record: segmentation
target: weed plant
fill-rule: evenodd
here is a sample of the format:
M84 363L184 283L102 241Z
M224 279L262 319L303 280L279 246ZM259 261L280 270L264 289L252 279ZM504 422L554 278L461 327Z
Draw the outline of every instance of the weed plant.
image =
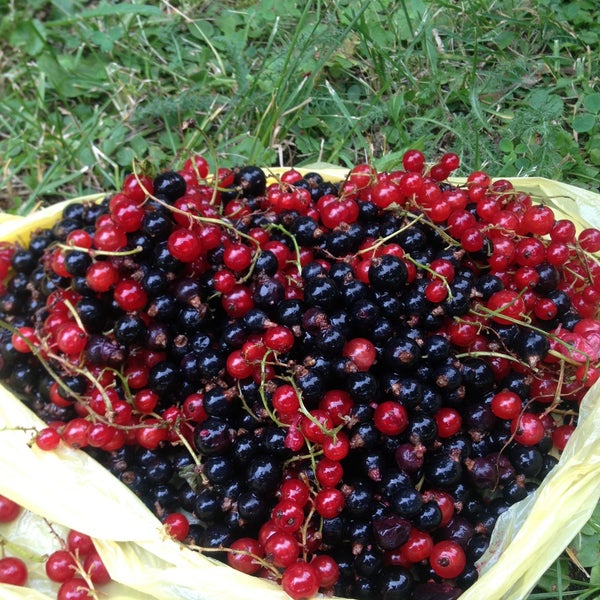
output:
M24 215L40 203L117 187L136 161L163 167L178 166L191 151L202 153L215 164L305 165L324 162L347 166L370 160L380 169L394 169L406 148L419 148L431 157L450 150L461 155L463 173L482 168L496 176L545 176L598 191L600 184L600 24L600 7L595 0L266 0L86 2L82 0L0 0L0 207ZM600 597L600 518L598 511L564 554L540 581L530 600Z
M6 209L22 213L67 191L73 194L115 188L137 159L164 166L195 150L225 164L300 165L323 161L344 166L371 159L380 169L393 167L405 149L416 146L432 156L449 149L460 154L465 172L481 167L498 176L539 175L595 189L600 184L600 156L598 71L600 10L594 0L561 1L473 0L351 0L297 2L289 0L110 2L0 0L7 10L0 10L0 115L1 195Z

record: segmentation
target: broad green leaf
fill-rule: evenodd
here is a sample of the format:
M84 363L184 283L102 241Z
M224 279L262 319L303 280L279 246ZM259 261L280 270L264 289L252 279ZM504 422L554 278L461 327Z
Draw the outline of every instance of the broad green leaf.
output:
M135 158L135 155L132 149L126 146L121 148L117 151L116 156L117 163L124 167L129 167L132 163Z
M596 124L597 120L597 116L588 113L584 113L575 116L572 122L572 126L575 131L579 133L587 133L593 130Z
M547 119L556 119L562 115L564 108L564 104L562 99L558 95L549 93L544 89L540 89L531 93L529 97L529 105L543 115Z
M599 39L599 35L597 31L591 30L582 31L580 35L583 42L591 46L597 44Z
M588 112L596 114L600 112L600 93L592 93L585 96L583 100L583 105Z
M148 144L142 135L137 135L131 139L130 142L131 147L135 154L138 158L142 156L147 152Z
M69 98L75 97L81 94L82 90L76 86L76 82L72 77L70 73L66 71L54 57L53 55L46 53L39 56L37 63L39 68L46 76L49 84L60 94Z
M540 110L547 104L549 98L549 94L545 89L536 90L529 95L529 105L533 108Z
M42 23L36 19L18 22L9 37L9 43L13 46L18 47L30 56L35 56L39 54L44 50L46 43L46 32Z
M574 539L570 546L577 558L577 561L585 568L600 564L600 532L596 531L590 535L580 534ZM589 523L585 526L588 527Z
M93 43L97 45L102 51L108 53L112 52L115 43L119 38L121 34L120 28L112 28L108 31L96 31L92 32L90 39Z

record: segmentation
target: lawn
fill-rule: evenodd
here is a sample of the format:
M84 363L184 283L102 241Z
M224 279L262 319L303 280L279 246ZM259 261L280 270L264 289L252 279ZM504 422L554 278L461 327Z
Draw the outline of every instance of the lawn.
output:
M600 190L600 9L596 0L454 0L343 0L296 2L292 0L88 2L77 0L0 0L0 206L7 211L25 215L35 207L61 199L118 187L135 165L149 170L181 166L191 151L204 154L212 165L303 165L325 162L345 166L369 160L382 170L396 167L405 149L420 148L432 159L447 151L457 152L462 162L458 176L480 168L496 176L544 176L596 191ZM530 599L595 597L600 593L599 512L576 541L582 546L560 559L541 581Z
M9 3L0 24L0 154L3 158L0 182L2 204L9 210L25 213L40 201L116 187L135 161L149 160L154 166L178 165L192 148L223 164L299 165L323 161L346 166L369 159L383 169L394 165L405 148L418 147L432 157L449 149L461 155L463 173L481 167L498 176L540 175L597 190L600 180L600 157L598 72L599 12L594 0L522 2L388 0L297 3L290 0L223 2L86 3L75 0L29 1L25 11L20 3Z

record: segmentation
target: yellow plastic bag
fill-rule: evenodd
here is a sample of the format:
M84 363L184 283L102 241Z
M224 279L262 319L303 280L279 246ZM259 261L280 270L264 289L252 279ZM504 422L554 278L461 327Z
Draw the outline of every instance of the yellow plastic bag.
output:
M181 545L166 536L160 523L134 494L85 453L62 446L51 452L40 451L31 440L44 423L4 388L0 386L0 493L11 498L29 510L14 523L0 526L0 534L10 541L11 546L30 566L29 588L0 585L0 598L44 600L54 598L58 586L48 581L43 572L43 557L58 547L57 533L70 528L90 534L114 582L99 589L100 597L115 599L180 599L219 600L223 598L283 600L288 596L271 582L245 575ZM589 518L600 498L600 383L588 392L582 403L579 424L559 462L534 495L505 512L499 519L488 551L480 562L482 571L479 581L461 596L461 600L519 600L525 597L548 567L560 554ZM511 178L515 188L544 199L557 212L557 217L568 216L581 227L600 226L600 195L542 178ZM0 223L0 240L28 243L31 231L53 224L64 205L56 205L25 218L13 218ZM309 170L318 170L327 178L340 180L347 172L327 165L313 165Z

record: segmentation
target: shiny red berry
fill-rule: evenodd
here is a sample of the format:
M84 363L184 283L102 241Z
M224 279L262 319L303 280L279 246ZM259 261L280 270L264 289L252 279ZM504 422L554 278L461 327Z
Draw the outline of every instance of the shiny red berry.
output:
M438 576L447 579L452 579L458 577L463 571L466 565L466 556L464 551L459 544L451 540L444 540L435 544L430 551L429 562L432 569Z
M259 541L253 538L247 537L243 537L232 542L230 547L232 551L227 554L227 562L230 567L247 574L251 574L255 573L261 568L261 564L260 560L264 554L263 548Z
M0 559L0 583L8 584L16 586L23 586L27 583L28 573L27 566L23 560L19 558L11 556L5 556Z
M19 514L21 510L20 505L4 495L0 495L0 523L7 523L12 521L16 519Z
M298 561L292 564L286 568L283 574L281 584L284 591L294 600L312 598L318 591L320 583L317 571L313 565Z
M398 435L404 431L409 423L408 414L404 406L397 402L389 400L378 404L374 412L373 421L376 428L383 434L393 436Z

